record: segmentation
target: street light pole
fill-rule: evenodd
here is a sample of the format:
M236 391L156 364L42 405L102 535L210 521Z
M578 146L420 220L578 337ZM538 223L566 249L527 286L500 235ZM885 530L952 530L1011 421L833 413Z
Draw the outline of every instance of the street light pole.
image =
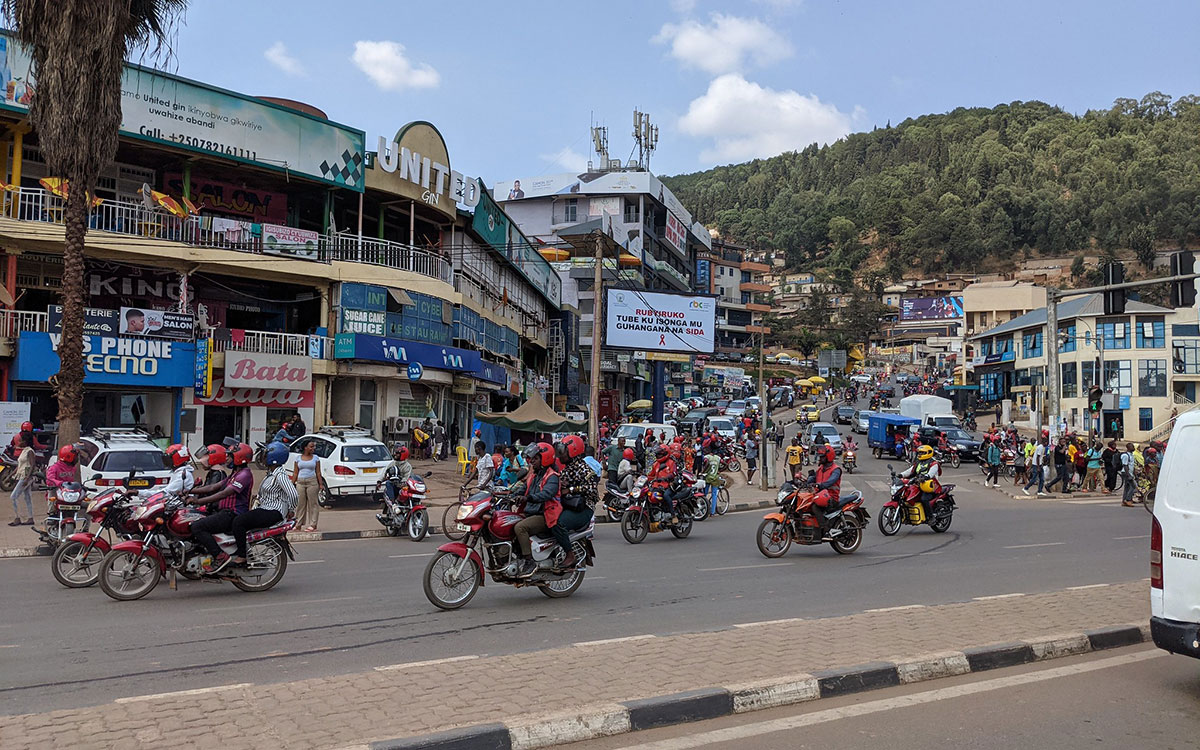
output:
M597 232L595 239L595 262L593 296L593 328L590 377L589 440L599 451L599 420L598 416L599 398L599 383L601 368L601 350L600 350L603 302L602 283L602 274L603 246L601 233Z
M1045 380L1049 418L1051 425L1051 433L1057 436L1061 406L1060 370L1058 320L1058 289L1054 287L1047 287L1047 314L1046 331L1044 335L1044 345L1047 349L1047 370Z
M758 438L760 479L760 490L768 490L766 431L766 423L770 416L770 407L766 399L764 383L764 355L763 350L765 345L764 338L763 322L760 318L759 343L758 394L760 408L763 414L762 424L763 428Z

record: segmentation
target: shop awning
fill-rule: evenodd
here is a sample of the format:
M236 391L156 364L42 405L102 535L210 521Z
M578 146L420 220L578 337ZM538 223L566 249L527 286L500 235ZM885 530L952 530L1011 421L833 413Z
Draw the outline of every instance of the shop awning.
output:
M415 304L411 298L402 290L388 287L388 292L392 299L398 304L404 306L414 305Z
M536 393L514 411L493 413L487 412L477 413L476 418L484 423L529 432L581 432L587 429L587 422L571 420L558 414Z

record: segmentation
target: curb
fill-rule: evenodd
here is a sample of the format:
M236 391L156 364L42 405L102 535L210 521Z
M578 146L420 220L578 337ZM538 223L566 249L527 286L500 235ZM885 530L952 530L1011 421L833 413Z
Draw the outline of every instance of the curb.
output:
M1099 492L1085 492L1077 489L1069 494L1057 493L1045 493L1042 499L1062 500L1067 499L1088 499L1119 498L1115 493L1107 495ZM1020 485L1012 485L1013 491L997 487L985 486L982 481L974 477L966 477L964 481L999 492L1003 495L1019 500L1030 500L1037 499L1037 494L1025 495L1020 491Z
M509 722L474 725L431 734L370 742L370 750L530 750L659 727L670 726L936 679L990 670L1150 642L1149 624L1128 624L1040 638L922 655L902 662L882 661L733 685L713 687L617 703L594 704L567 712L520 717Z

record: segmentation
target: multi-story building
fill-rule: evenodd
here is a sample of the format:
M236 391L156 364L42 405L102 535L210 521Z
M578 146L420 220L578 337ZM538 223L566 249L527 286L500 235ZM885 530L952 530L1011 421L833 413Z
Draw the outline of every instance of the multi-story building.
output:
M475 212L482 203L478 182L453 171L437 130L423 123L403 127L378 155L367 152L365 132L329 120L316 108L293 101L251 97L130 65L125 80L141 94L123 98L123 126L116 155L97 183L86 242L86 360L84 426L144 425L197 447L229 436L264 441L284 418L298 411L308 425L360 423L382 437L401 436L413 421L431 416L455 423L462 436L469 435L473 410L503 405L505 397L544 386L550 317L557 312L557 278L537 252L497 249L481 237ZM5 134L0 233L4 283L17 302L0 313L0 398L28 402L34 422L51 425L57 417L52 377L57 371L58 292L62 275L64 187L45 165L28 122L29 60L8 36L0 119ZM474 241L489 245L488 255L471 255L452 252ZM471 296L481 281L499 301Z
M750 349L758 348L758 334L769 333L763 326L762 315L772 309L768 296L772 289L762 278L770 270L762 256L745 247L716 237L711 248L702 250L697 254L696 291L717 295L717 335L715 356L716 360L741 360Z

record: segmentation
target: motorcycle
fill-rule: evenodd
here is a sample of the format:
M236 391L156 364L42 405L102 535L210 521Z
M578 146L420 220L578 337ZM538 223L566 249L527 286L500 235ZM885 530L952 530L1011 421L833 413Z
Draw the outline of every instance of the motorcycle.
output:
M56 550L52 558L52 573L57 581L68 588L84 588L97 582L101 560L111 549L113 535L125 540L136 538L138 530L132 519L132 509L141 501L117 488L110 488L94 496L87 504L86 513L96 525L96 532L92 533L85 530L69 535Z
M39 536L42 542L56 548L75 532L77 527L87 532L89 520L84 510L84 504L87 500L86 489L79 482L68 482L58 487L49 500L49 509L42 529L33 529Z
M956 505L952 495L955 484L940 484L940 489L929 502L933 514L929 517L920 501L922 493L919 487L919 483L900 477L889 463L888 467L891 474L891 498L881 509L878 518L879 529L886 536L895 535L903 525L921 525L927 523L935 533L943 533L949 529Z
M778 558L785 554L793 542L804 545L814 545L828 542L838 554L851 554L861 546L863 530L869 520L869 514L863 505L863 495L856 491L839 498L837 506L823 509L815 505L811 485L789 481L785 481L775 499L781 510L767 514L757 530L757 545L761 553L768 558Z
M855 468L857 468L856 452L852 450L847 449L843 451L841 466L847 473L852 474Z
M961 459L959 453L959 447L952 445L945 451L935 448L935 452L936 460L943 463L948 463L951 467L956 469L960 467L961 463Z
M383 511L375 516L385 528L389 536L397 536L405 532L412 541L421 541L429 530L429 517L425 505L422 504L426 496L426 483L419 477L414 476L409 478L397 488L395 500L389 500L377 487L378 499L383 505ZM392 478L383 481L398 481Z
M462 540L441 545L425 568L423 586L427 599L438 608L445 610L457 609L467 604L483 584L486 573L493 581L516 587L535 586L549 598L569 597L581 586L588 566L594 565L595 552L592 543L595 523L594 518L585 529L571 533L569 538L578 564L570 569L560 569L566 555L549 534L530 537L531 551L538 568L530 577L517 577L521 560L516 551L514 526L525 517L511 508L510 498L490 492L481 492L463 501L455 521L468 529Z
M182 499L157 491L131 512L131 522L136 526L139 536L114 545L99 564L99 587L113 599L124 601L139 599L149 594L170 571L170 588L176 588L177 574L192 580L228 581L242 591L261 592L270 589L282 579L289 559L295 560L293 549L287 539L287 532L295 526L295 521L285 520L268 528L252 531L247 536L247 562L240 566L229 565L214 573L204 573L201 566L209 554L192 538L191 524L205 516L196 509L186 505ZM215 534L215 539L224 553L232 555L237 551L232 534Z
M643 541L649 533L657 533L669 529L676 538L685 538L690 534L694 521L696 496L690 489L695 483L694 475L684 470L676 481L677 487L687 486L687 490L675 490L679 496L673 517L667 502L664 489L650 485L631 492L631 504L621 517L621 533L629 544L637 544Z
M0 491L10 492L15 488L17 481L16 475L17 459L7 450L0 453ZM47 490L45 478L46 463L44 452L37 452L35 460L35 465L33 477L34 483L31 487L31 491L41 492Z
M690 487L693 498L693 504L694 508L692 516L695 521L705 521L710 515L710 502L707 482L702 477L698 477Z
M628 493L624 492L618 484L610 481L606 485L605 495L603 500L609 520L614 523L619 523L625 510L630 504L633 491L639 490L645 486L646 478L643 474L635 481L634 488Z

